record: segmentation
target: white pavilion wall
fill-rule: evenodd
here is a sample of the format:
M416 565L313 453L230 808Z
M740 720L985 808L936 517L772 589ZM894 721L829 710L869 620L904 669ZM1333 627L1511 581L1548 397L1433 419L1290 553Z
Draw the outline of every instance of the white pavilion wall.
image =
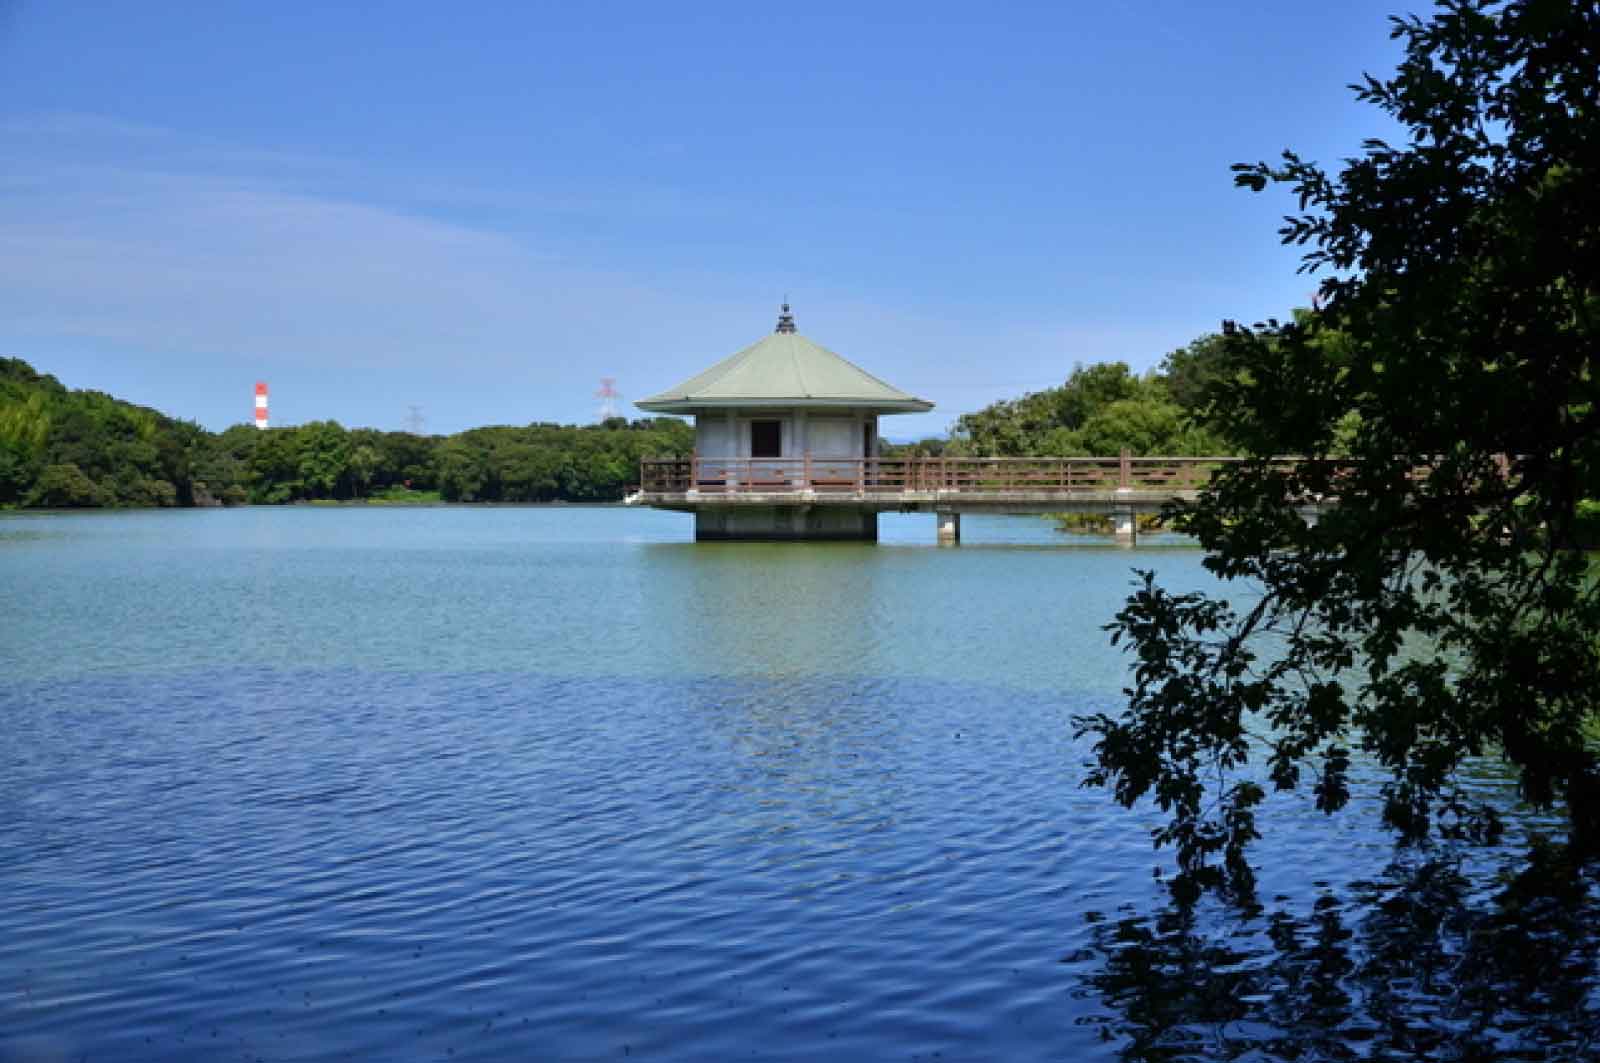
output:
M751 422L755 420L780 420L782 457L799 458L809 453L814 457L858 459L864 456L864 425L871 425L872 451L876 453L878 440L877 415L865 412L848 411L843 416L832 409L821 415L813 410L735 410L732 417L725 411L698 414L695 419L697 455L711 458L749 458L751 454Z

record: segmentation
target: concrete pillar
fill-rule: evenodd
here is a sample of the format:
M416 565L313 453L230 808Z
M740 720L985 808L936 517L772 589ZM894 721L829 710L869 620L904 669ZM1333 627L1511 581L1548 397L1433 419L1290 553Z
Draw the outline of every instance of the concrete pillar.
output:
M708 509L698 509L695 513L695 533L696 541L711 541L726 538L726 527L725 512Z
M1131 547L1137 545L1137 515L1131 506L1116 507L1112 512L1112 519L1116 541L1120 545Z
M792 420L792 446L786 457L801 459L798 475L791 473L793 477L791 482L804 489L809 489L809 465L803 460L810 456L809 435L806 410L802 408L795 411Z
M845 506L735 506L707 505L696 509L696 541L846 541L873 542L877 540L877 512Z
M940 545L955 545L960 543L960 512L940 510L936 513L937 527L937 540Z

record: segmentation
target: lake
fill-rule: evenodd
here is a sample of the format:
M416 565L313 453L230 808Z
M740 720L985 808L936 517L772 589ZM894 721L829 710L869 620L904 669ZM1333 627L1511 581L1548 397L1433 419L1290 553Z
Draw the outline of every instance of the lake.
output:
M1211 587L1197 550L1160 538L1136 551L1062 535L1038 518L966 517L960 548L937 548L931 517L884 515L879 544L694 544L688 515L609 508L292 508L0 516L0 817L0 1059L682 1059L781 1058L962 1059L1189 1058L1144 1051L1116 937L1145 929L1185 946L1263 940L1269 919L1213 910L1175 936L1159 929L1166 861L1148 842L1154 817L1080 787L1088 750L1072 739L1072 715L1117 707L1127 665L1102 632L1141 565L1176 587ZM1396 857L1392 840L1361 813L1326 821L1299 796L1271 802L1261 888L1304 918L1381 878ZM1371 1044L1358 1015L1334 1034ZM1191 1031L1172 1043L1191 1051L1213 1034ZM1483 788L1506 788L1491 764L1480 771Z

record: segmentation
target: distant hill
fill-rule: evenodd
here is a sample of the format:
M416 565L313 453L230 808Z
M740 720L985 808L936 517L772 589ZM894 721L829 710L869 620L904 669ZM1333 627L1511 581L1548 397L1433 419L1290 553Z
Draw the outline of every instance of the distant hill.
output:
M440 498L447 501L603 501L620 499L626 487L636 481L641 457L686 455L693 449L693 428L677 419L613 420L590 426L533 425L474 429L446 437L343 427L332 420L263 431L242 423L221 433L92 390L71 390L17 358L0 359L0 506L38 508L177 506L329 500Z
M0 504L48 507L193 505L192 452L207 433L196 424L177 421L154 410L127 403L100 392L68 389L53 377L39 373L21 359L0 359Z

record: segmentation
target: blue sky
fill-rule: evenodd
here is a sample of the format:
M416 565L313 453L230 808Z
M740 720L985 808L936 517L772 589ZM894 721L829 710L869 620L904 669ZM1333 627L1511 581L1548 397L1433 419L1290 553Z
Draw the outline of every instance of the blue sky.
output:
M255 379L271 382L274 420L399 428L415 403L435 433L478 425L594 420L599 377L613 376L626 401L663 389L767 333L787 292L803 333L939 407L884 426L893 438L941 432L963 411L1062 381L1074 363L1121 358L1141 370L1224 319L1282 316L1314 287L1275 235L1289 196L1235 191L1227 167L1292 148L1331 163L1387 128L1344 87L1365 71L1387 73L1399 54L1387 31L1394 0L993 4L277 3L58 3L0 0L0 348L75 386L98 388L216 428L249 419Z

